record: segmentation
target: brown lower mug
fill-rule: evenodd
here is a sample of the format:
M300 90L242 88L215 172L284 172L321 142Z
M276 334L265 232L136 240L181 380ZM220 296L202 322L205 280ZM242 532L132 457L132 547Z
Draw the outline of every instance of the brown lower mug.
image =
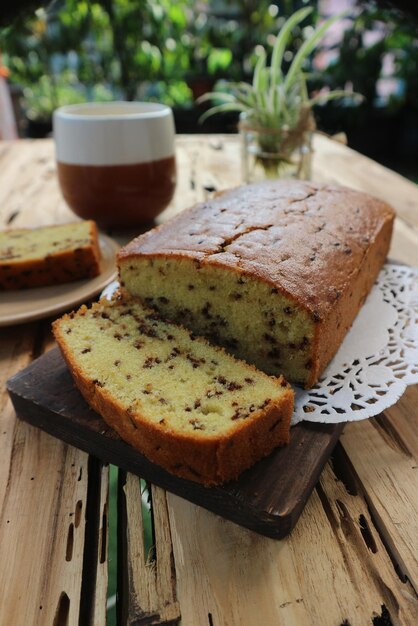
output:
M176 167L175 156L145 163L112 166L78 165L57 162L58 179L62 193L67 203L76 214L84 219L93 219L103 227L126 227L139 226L152 221L168 206L173 197L176 185Z

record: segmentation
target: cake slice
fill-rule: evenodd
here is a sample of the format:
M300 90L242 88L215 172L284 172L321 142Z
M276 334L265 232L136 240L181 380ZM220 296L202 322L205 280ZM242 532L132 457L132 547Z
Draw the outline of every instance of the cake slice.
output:
M102 300L88 309L85 305L76 313L64 316L53 323L53 332L77 386L86 400L121 437L151 460L175 475L208 485L220 484L235 478L244 470L278 446L288 443L294 393L283 377L273 378L238 360L182 327L164 320L154 311L133 300Z
M100 254L97 227L94 221L81 221L73 223L46 226L35 229L11 229L0 232L0 290L11 290L38 287L59 284L96 276L100 273Z

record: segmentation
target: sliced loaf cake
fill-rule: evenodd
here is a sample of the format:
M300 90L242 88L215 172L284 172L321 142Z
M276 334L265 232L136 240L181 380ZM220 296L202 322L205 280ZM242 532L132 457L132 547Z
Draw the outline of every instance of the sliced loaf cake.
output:
M120 280L123 292L138 297L161 313L224 346L235 355L272 374L283 373L288 380L307 386L314 384L338 348L372 286L388 252L394 216L394 210L381 200L348 188L297 181L267 181L230 190L179 214L168 222L134 240L121 251L119 257Z

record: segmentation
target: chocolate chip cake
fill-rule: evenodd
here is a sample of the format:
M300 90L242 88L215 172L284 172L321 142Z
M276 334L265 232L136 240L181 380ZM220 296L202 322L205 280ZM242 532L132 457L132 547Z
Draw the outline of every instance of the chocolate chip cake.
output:
M308 387L313 385L337 350L369 292L386 257L390 243L394 212L386 203L364 193L334 185L322 185L300 181L267 181L227 191L182 213L163 225L135 239L119 253L119 267L122 292L140 298L169 318L181 322L195 332L202 334L270 374L283 373L288 380Z
M29 288L60 284L86 278L94 277L100 273L100 253L96 223L92 221L81 221L67 224L47 226L35 229L11 229L0 232L0 290L9 290Z
M154 462L176 475L208 485L219 484L232 479L276 447L288 443L290 422L293 409L293 391L283 378L270 377L251 366L228 355L222 348L216 347L182 327L162 320L156 312L143 306L138 302L117 300L110 302L103 300L89 308L84 306L76 313L65 316L53 324L54 334L76 383L86 400L121 437Z

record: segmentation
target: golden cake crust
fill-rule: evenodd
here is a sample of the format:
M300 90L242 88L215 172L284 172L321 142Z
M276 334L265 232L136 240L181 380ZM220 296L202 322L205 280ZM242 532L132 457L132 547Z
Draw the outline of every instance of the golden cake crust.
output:
M54 230L66 228L66 226L50 226L37 229L13 229L3 234L20 234L24 237L26 233L32 234L49 228L51 244L48 254L34 258L16 258L11 247L9 254L0 255L0 290L8 290L32 288L66 283L82 279L96 277L100 272L100 251L97 226L95 222L90 220L85 222L88 232L88 243L80 246L69 243L67 248L63 250L54 249ZM72 224L67 224L70 238Z
M265 282L281 292L311 314L316 323L311 372L307 387L312 385L335 353L375 280L388 252L395 212L388 204L365 193L334 185L323 185L301 181L267 181L226 191L208 202L201 203L181 213L165 224L137 238L119 252L119 267L129 263L130 259L155 256L192 259L200 266L209 265L244 274Z
M190 434L185 435L178 431L170 431L146 421L139 416L134 419L129 418L125 407L121 405L104 390L93 385L82 377L71 360L66 359L78 388L89 405L104 418L107 424L117 432L121 438L147 457L150 461L159 465L174 475L210 486L218 485L235 479L257 461L271 453L274 449L288 444L290 439L289 429L293 408L293 394L290 389L280 403L270 403L263 415L255 415L251 423L240 423L232 435L202 439Z

